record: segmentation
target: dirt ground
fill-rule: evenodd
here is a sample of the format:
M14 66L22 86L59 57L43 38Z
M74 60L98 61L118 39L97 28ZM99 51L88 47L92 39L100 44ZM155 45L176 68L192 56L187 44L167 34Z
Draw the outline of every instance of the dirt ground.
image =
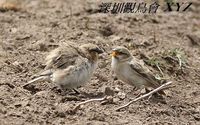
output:
M0 125L23 124L27 125L36 124L66 124L85 125L135 125L148 124L183 125L195 125L200 124L200 23L200 0L189 0L194 4L185 12L161 12L154 14L137 14L133 13L129 14L104 14L97 11L102 1L88 0L20 0L20 9L16 11L0 11ZM59 46L60 43L70 41L80 44L91 42L97 44L105 49L105 53L100 57L99 66L91 80L84 86L77 90L86 93L85 95L76 95L70 94L62 95L55 87L55 85L47 82L35 83L28 88L21 87L31 79L34 74L40 72L44 67L44 58L49 51ZM153 98L148 101L144 99L134 103L128 107L119 111L115 111L116 108L128 102L137 95L131 86L125 84L118 80L114 80L110 72L110 67L111 59L109 55L111 49L117 45L122 45L127 47L136 58L143 60L146 64L154 73L159 75L163 72L165 78L169 78L173 83L171 88L167 90L163 101L156 101ZM110 88L110 92L114 94L109 101L88 103L82 106L74 113L69 112L78 103L91 98L98 98L104 96L104 92L105 88ZM159 71L158 66L163 71ZM179 59L181 60L181 66Z

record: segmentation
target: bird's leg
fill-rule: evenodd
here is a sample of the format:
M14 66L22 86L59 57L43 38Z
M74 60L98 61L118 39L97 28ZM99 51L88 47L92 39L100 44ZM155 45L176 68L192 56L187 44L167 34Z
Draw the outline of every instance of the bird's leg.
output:
M150 91L150 90L146 88L145 89L145 93L151 92Z
M77 89L73 88L73 91L77 94L81 94Z
M50 90L56 92L57 93L61 93L62 91L62 89L57 86L54 86L50 88Z
M136 97L135 98L139 97L139 96L143 94L140 93L137 93Z
M132 90L135 91L137 90L137 87L135 86L134 85Z
M135 98L139 98L138 97L150 92L151 91L146 88L142 88L137 90L138 93L135 94L137 94ZM148 101L151 99L152 95L151 95L148 97Z
M137 93L138 88L135 86L134 85L130 92L127 93L133 93L136 91ZM134 95L135 95L136 94L134 94Z
M136 98L148 92L146 89L147 88L141 88L137 90L136 94L137 94L135 98Z
M145 88L145 93L149 93L151 91L149 89ZM147 100L148 101L152 98L153 94L149 96Z
M161 94L160 96L158 92L157 92L153 94L148 97L147 101L148 101L153 97L161 97L162 98ZM145 88L146 93L149 93L151 91L149 89Z
M61 89L61 92L60 92L62 96L69 95L79 95L80 93L78 90L74 89Z
M148 102L152 97L152 95L150 95L147 100Z
M140 97L138 96L142 95L142 89L138 89L136 92L136 97L134 98Z

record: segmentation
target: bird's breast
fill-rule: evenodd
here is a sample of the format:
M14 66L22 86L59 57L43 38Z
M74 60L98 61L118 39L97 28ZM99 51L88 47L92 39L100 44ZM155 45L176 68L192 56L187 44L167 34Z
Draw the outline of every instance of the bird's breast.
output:
M54 74L53 82L60 86L67 88L75 88L84 84L90 79L93 73L97 66L97 64L95 63L86 62L82 63L82 64L78 66L73 66L69 68L71 69L68 69L68 70L64 72L65 71L60 71L59 73L59 71L55 73Z
M81 84L83 84L87 82L91 77L93 73L96 68L96 64L92 63L85 63L83 66L78 69L77 70L74 74L76 75L76 80L77 78L76 83Z
M141 87L146 81L143 79L133 70L132 69L129 65L125 63L120 63L122 64L118 64L114 69L114 71L117 77L124 82L129 84L132 85L136 86L137 87Z
M117 70L118 66L118 60L114 57L112 57L111 67L114 72Z

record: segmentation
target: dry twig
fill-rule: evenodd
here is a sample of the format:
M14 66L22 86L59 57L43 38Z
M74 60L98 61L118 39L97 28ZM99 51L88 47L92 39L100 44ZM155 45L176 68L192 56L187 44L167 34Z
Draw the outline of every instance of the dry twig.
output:
M106 99L106 96L105 96L101 98L96 98L87 100L83 102L78 103L75 107L74 106L73 112L75 112L79 109L81 105L92 102L98 101L102 101Z
M162 76L163 78L164 76L164 74L161 69L158 63L156 63L156 66L160 72Z
M169 82L168 82L153 90L148 93L137 98L136 98L128 103L116 109L116 111L120 111L119 110L128 106L134 102L135 102L144 98L150 96L155 93L163 89L164 89L172 83L172 81L171 81Z

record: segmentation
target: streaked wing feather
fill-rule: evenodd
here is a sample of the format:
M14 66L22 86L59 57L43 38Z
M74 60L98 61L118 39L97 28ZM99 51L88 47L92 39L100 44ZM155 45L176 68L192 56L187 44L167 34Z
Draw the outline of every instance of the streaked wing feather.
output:
M66 68L71 65L74 65L77 59L78 55L74 55L76 54L72 55L73 54L70 55L63 54L59 56L60 57L54 60L51 61L53 62L52 66L55 70L55 68L58 69L62 69Z
M69 47L63 47L52 51L48 57L47 55L46 62L47 60L45 69L64 69L70 66L71 65L75 65L79 56L77 51L73 48Z
M149 85L150 83L152 87L158 87L159 85L159 84L157 80L153 75L148 68L135 61L135 62L132 61L128 64L130 64L130 67L140 75L149 82Z

